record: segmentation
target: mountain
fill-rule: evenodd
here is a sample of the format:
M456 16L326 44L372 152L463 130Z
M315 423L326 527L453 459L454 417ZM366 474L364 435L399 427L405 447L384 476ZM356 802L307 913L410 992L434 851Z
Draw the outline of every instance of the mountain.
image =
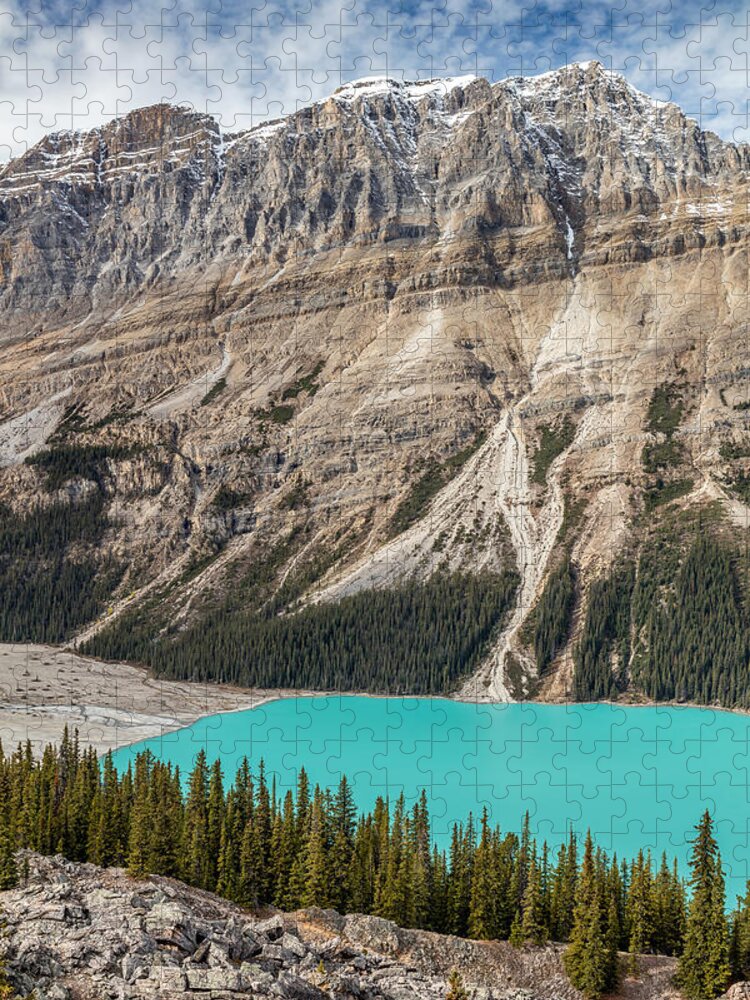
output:
M642 697L749 703L750 638L745 595L750 456L747 340L748 148L721 141L670 104L658 104L594 61L535 77L497 82L471 78L408 83L372 78L343 86L327 100L242 133L224 134L210 117L166 104L144 109L90 133L55 133L0 170L0 364L1 640L79 643L85 651L146 662L165 674L276 685L428 692L457 688L470 697Z

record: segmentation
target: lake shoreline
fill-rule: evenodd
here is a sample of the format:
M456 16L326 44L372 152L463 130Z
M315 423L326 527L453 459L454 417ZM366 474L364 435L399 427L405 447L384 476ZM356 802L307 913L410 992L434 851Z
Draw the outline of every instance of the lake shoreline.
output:
M0 736L5 747L30 739L35 753L41 753L45 744L58 741L65 725L78 729L81 744L94 746L98 754L190 726L208 717L252 709L289 698L366 698L399 701L405 698L492 707L512 704L550 706L608 705L623 708L703 709L732 716L748 716L748 710L677 702L648 702L640 699L582 703L571 701L531 699L513 702L494 702L455 693L438 695L398 695L378 693L245 688L211 682L174 681L156 678L146 667L83 656L70 649L34 644L0 644Z

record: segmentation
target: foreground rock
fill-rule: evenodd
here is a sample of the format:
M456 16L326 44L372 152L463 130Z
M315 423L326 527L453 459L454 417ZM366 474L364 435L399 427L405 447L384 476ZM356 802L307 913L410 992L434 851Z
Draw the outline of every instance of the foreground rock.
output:
M30 874L26 885L0 895L6 923L5 953L10 977L19 994L35 990L38 1000L86 1000L195 997L221 1000L244 996L309 1000L442 1000L447 994L446 979L452 967L459 967L473 1000L571 1000L580 996L564 978L560 945L520 951L503 942L472 942L426 932L403 930L380 918L312 910L261 919L222 899L167 878L131 879L122 871L29 854ZM669 984L674 969L671 959L644 959L643 980L624 985L627 997L663 997L675 995Z

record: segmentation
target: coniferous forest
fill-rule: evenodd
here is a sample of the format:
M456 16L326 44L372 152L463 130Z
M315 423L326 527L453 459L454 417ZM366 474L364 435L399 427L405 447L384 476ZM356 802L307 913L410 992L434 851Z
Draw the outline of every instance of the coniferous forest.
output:
M676 540L657 535L652 544L645 546L637 562L626 560L607 575L591 584L582 636L573 653L575 667L574 696L579 701L613 698L628 687L655 701L685 701L747 708L750 704L750 621L743 577L746 570L742 555L707 531L695 533L682 552Z
M567 942L563 960L570 979L587 997L595 998L613 989L623 974L638 975L640 956L651 952L678 956L677 982L689 1000L709 1000L724 991L731 978L750 977L750 892L727 919L723 870L708 811L695 829L688 883L681 879L675 861L641 852L634 858L609 857L587 834L582 844L572 832L554 849L532 837L528 813L514 833L491 824L486 812L454 826L447 852L433 843L426 794L408 808L402 796L394 802L379 798L370 813L358 814L349 782L343 776L336 790L312 788L303 769L295 790L280 796L261 763L253 770L245 759L228 786L219 761L209 764L202 750L189 777L145 751L120 775L109 754L101 763L92 749L84 751L66 729L59 747L47 746L41 761L34 760L29 743L6 756L0 749L0 889L9 889L25 878L22 847L106 866L125 865L134 877L152 873L173 876L249 907L270 903L288 910L312 905L380 915L399 924L480 939L506 939L519 947L551 941Z
M79 503L56 502L50 505L37 504L21 517L0 504L0 636L3 641L62 642L85 623L98 616L106 599L121 579L125 567L112 559L98 554L106 526L103 495L97 491Z
M395 588L358 593L334 603L321 603L291 614L278 614L273 605L256 614L222 606L188 629L155 641L153 622L124 619L97 635L83 648L86 653L109 659L123 658L149 664L159 676L235 683L247 686L303 688L322 690L363 690L380 693L436 694L448 691L477 664L490 637L509 609L519 580L515 571L498 574L437 574L424 583L409 582Z

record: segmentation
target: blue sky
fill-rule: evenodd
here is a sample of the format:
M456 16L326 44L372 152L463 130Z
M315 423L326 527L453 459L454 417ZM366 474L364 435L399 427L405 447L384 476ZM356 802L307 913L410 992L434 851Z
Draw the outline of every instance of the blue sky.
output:
M226 0L166 0L165 6L144 0L96 3L0 0L0 160L21 152L53 128L87 128L156 101L183 102L218 116L226 129L245 128L327 96L341 82L372 74L411 79L475 73L497 81L510 75L531 75L578 60L598 59L659 100L674 100L705 126L736 142L750 139L750 10L741 6L657 3L533 2L364 2L357 0L288 3Z

